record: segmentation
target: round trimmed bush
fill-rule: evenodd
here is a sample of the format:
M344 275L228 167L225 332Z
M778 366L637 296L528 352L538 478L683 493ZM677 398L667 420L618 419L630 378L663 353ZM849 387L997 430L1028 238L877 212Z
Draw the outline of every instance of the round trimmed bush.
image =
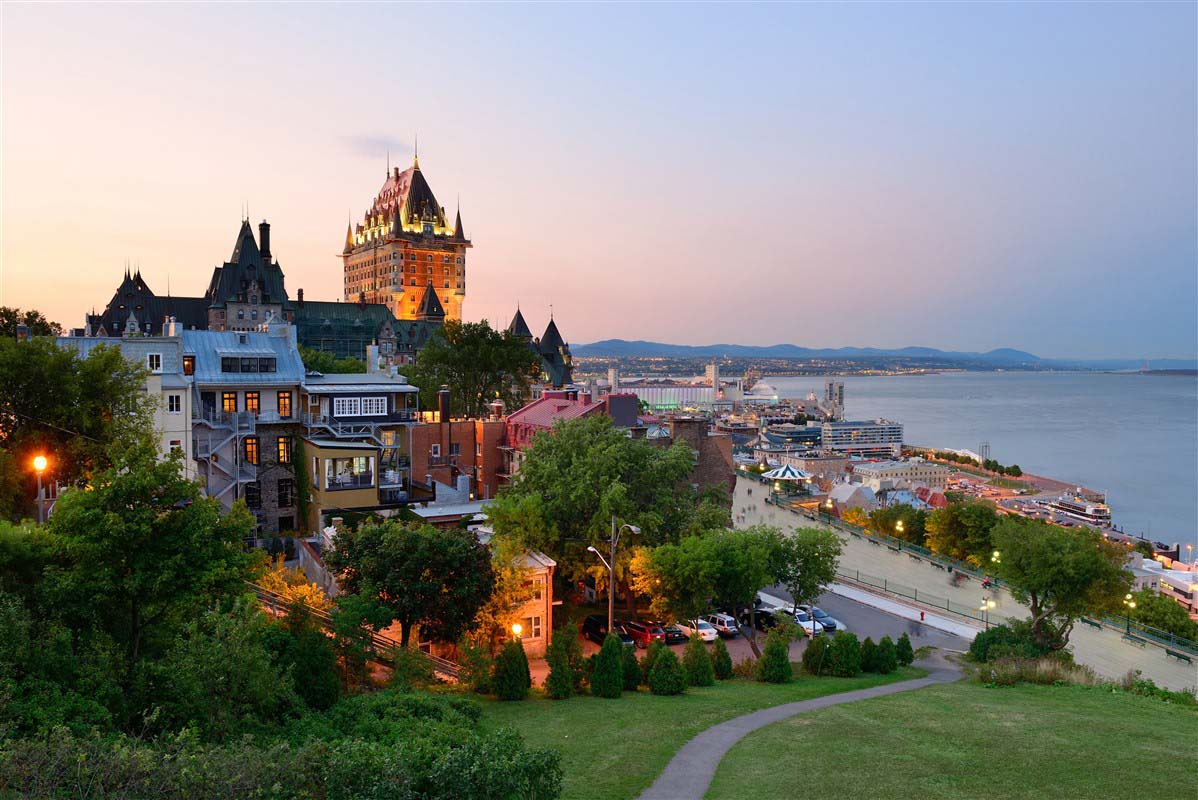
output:
M711 651L711 660L715 675L718 680L727 680L731 678L733 674L733 662L727 648L722 639L717 639Z
M762 682L777 683L786 683L793 680L793 673L792 666L789 660L789 640L782 632L775 628L769 632L766 638L766 643L757 665L757 679Z
M860 663L862 671L872 673L877 672L876 666L877 650L877 646L871 638L867 637L861 645Z
M619 698L623 689L624 646L619 638L609 633L595 659L593 672L591 676L591 693L597 697Z
M641 674L640 664L636 656L634 648L626 647L623 654L623 689L626 691L636 691L640 682Z
M685 648L683 662L688 686L711 686L716 681L710 655L697 634L692 634Z
M904 632L900 637L896 643L896 652L899 665L904 666L908 666L912 664L914 659L914 650L908 634Z
M501 700L510 701L525 699L531 686L531 679L528 662L522 645L518 639L509 639L504 645L494 662L494 671L492 683L497 697Z
M655 660L649 675L649 687L652 694L665 696L681 694L685 692L686 680L683 668L673 650L665 647Z

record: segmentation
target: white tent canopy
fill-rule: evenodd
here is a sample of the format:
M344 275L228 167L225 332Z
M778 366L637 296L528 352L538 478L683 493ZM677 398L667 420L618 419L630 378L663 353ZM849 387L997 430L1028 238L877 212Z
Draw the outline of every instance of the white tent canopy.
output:
M789 480L795 481L811 479L811 475L788 464L785 464L762 475L763 478L771 480Z

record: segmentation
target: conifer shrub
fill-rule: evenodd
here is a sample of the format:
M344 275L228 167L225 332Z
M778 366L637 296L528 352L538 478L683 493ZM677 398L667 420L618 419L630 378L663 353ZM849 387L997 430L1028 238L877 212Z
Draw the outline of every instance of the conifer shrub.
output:
M875 660L876 671L880 674L889 674L894 672L898 667L898 659L895 645L892 639L888 636L884 636L879 643L877 648Z
M815 676L828 673L829 668L827 652L829 643L826 637L821 636L808 640L801 659L803 671L810 675Z
M489 650L485 644L476 644L466 636L458 643L459 681L473 691L480 694L489 694L492 690L493 659Z
M697 634L692 634L685 648L683 662L687 684L691 686L710 686L714 684L715 677L710 655Z
M870 673L877 672L876 666L877 646L871 638L867 637L861 645L861 649L860 663L862 671Z
M908 634L904 632L899 638L896 644L896 651L898 662L900 666L910 666L914 660L914 651Z
M590 678L591 693L597 697L619 698L623 689L623 680L624 646L619 638L609 633L594 661L594 668Z
M722 639L717 639L713 646L711 653L711 660L715 675L718 680L726 680L731 678L733 674L733 665L731 657L725 644Z
M573 670L569 661L568 646L568 640L562 635L554 636L545 655L550 671L545 683L545 690L548 697L555 700L566 699L573 695L575 691Z
M641 683L648 685L650 673L655 662L663 650L667 649L666 645L659 641L652 641L646 650L644 657L640 660L641 674Z
M789 640L782 632L775 628L768 633L762 655L757 664L757 679L762 682L777 683L786 683L793 680L793 672L789 657Z
M567 658L573 678L573 689L575 693L580 693L589 677L589 673L577 625L571 621L555 638L564 639Z
M686 686L686 677L682 666L673 650L664 647L655 660L649 675L649 687L652 694L665 696L684 694Z
M626 691L636 691L640 682L641 674L640 664L635 653L635 648L625 646L623 656L623 689Z
M506 641L494 662L494 669L492 682L496 696L501 700L522 700L526 698L531 687L531 679L528 662L522 645L518 639L513 638Z
M828 650L828 657L831 674L838 677L853 677L860 673L862 660L860 644L855 634L844 631L838 631L833 637Z

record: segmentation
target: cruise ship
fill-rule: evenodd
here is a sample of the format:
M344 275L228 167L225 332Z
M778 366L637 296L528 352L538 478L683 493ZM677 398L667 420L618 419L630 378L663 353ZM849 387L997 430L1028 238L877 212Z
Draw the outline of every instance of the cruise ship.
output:
M1064 495L1044 504L1046 508L1060 515L1074 519L1102 528L1111 528L1112 521L1110 508L1104 503L1087 500L1079 496L1071 495Z

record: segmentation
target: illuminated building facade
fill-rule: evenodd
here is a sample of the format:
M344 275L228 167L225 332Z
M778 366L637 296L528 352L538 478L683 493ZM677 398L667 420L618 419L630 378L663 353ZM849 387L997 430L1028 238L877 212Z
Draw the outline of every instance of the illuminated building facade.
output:
M459 210L452 226L421 171L418 159L414 159L412 166L401 172L397 166L390 172L360 224L348 226L342 254L344 277L344 297L345 301L386 304L398 321L418 319L426 289L432 289L445 312L445 319L462 320L462 302L466 293L466 252L472 245L465 235Z

